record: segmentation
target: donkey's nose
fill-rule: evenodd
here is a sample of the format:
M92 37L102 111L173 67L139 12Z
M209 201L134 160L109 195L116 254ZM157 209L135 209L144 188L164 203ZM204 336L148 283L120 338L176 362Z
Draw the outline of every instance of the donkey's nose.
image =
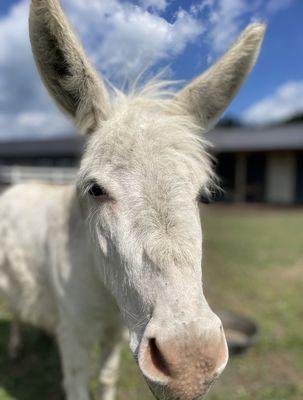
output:
M154 384L160 384L171 397L183 400L193 400L207 392L210 385L225 367L228 359L228 351L224 332L221 324L217 329L209 329L205 332L200 333L186 332L179 334L174 337L162 336L159 331L159 335L153 330L154 336L146 335L141 342L139 353L139 365L147 380Z

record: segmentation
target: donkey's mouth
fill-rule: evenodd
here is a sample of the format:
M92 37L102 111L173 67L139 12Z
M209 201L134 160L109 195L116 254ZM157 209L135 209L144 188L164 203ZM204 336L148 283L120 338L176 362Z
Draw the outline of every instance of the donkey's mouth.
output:
M170 387L166 385L162 385L158 383L151 382L148 378L145 377L146 382L149 388L156 400L203 400L210 390L213 385L213 383L217 380L217 376L212 380L206 381L201 388L201 393L194 397L193 398L185 397L179 394L173 392Z
M161 386L161 389L160 389L158 385L156 390L156 385L148 381L149 380L145 378L146 381L149 388L156 400L162 400L163 398L168 399L169 399L166 392L165 387ZM157 393L157 389L158 389L162 391L162 399L159 393ZM181 400L176 398L176 399L173 400Z

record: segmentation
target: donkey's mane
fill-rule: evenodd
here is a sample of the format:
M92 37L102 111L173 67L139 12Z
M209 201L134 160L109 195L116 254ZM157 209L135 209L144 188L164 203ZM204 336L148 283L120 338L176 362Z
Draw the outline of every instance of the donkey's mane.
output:
M177 114L185 116L184 111L178 103L172 101L183 82L179 80L171 80L159 79L156 77L146 81L142 82L140 76L129 84L126 88L120 89L110 84L113 94L114 104L125 101L132 104L160 111L172 112L175 110ZM186 115L187 119L193 120L189 115Z
M111 85L112 95L113 113L124 111L129 115L146 115L149 120L154 115L158 122L162 117L165 125L165 132L159 130L153 132L153 138L158 140L163 147L168 147L177 152L195 164L195 169L200 176L200 180L204 182L204 189L207 196L211 194L212 189L217 186L217 179L213 167L213 159L208 150L212 145L202 136L205 130L198 125L194 117L188 113L184 111L184 106L175 100L176 93L184 81L161 80L154 78L142 84L139 83L139 79L132 83L127 91L123 91Z

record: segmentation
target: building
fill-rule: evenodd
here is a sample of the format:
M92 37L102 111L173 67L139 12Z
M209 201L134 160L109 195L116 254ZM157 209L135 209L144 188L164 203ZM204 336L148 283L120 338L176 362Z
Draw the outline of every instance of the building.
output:
M68 167L77 166L85 140L80 136L72 135L68 137L42 140L12 141L4 141L0 142L0 166L11 166L15 165L24 166L51 167Z
M73 135L60 139L39 140L17 141L0 142L0 187L25 181L39 180L62 184L69 183L74 180L85 141L83 137Z
M222 183L225 201L242 202L263 202L277 204L303 204L303 124L292 124L258 129L240 128L217 128L207 134L207 140L213 144L212 151L217 159L217 171ZM60 183L67 183L74 180L80 156L83 150L85 139L76 135L61 139L6 142L0 142L0 184L4 185L27 180L45 180Z
M248 202L262 202L280 204L303 204L303 124L291 124L257 129L242 128L217 129L208 133L207 138L213 145L213 150L218 161L217 166L218 174L221 179L225 193L224 197L225 201Z

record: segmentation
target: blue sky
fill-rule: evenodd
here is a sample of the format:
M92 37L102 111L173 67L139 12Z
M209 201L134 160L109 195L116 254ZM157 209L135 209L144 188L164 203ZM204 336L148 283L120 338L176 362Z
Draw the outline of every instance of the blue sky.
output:
M247 122L258 124L276 122L303 110L303 1L299 0L117 0L62 0L63 6L83 41L88 53L99 70L109 79L118 84L127 79L134 79L147 65L151 66L151 74L169 64L168 74L169 78L190 80L207 68L225 51L245 26L255 20L264 20L269 24L263 48L256 67L227 112ZM0 0L0 138L8 137L15 138L34 136L47 136L64 134L73 130L69 121L58 112L51 102L37 75L30 51L27 29L27 23L29 0Z

